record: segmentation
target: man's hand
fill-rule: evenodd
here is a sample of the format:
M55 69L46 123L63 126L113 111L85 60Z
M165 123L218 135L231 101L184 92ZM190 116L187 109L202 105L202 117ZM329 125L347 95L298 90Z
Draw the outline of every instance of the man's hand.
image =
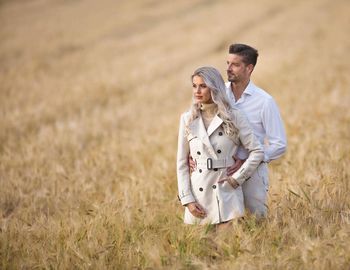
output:
M192 215L198 218L204 218L206 216L206 212L205 211L202 207L201 205L200 205L196 202L192 202L186 205L187 209L188 208Z
M191 174L194 170L195 172L196 167L196 163L193 159L191 155L190 157L189 155L188 162L190 168L190 172Z
M231 177L220 178L222 179L218 180L218 183L222 183L226 181L235 189L239 187L239 184L233 177L229 176Z
M242 160L234 156L233 157L233 158L235 162L232 166L227 168L227 176L231 176L232 175L237 171L239 170L242 165L245 161L246 160Z

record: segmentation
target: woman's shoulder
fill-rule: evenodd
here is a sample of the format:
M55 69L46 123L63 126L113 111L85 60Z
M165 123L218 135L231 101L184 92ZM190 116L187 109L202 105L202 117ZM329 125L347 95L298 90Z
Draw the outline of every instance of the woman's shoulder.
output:
M190 111L186 111L182 113L180 118L185 121L189 121L187 120L189 119L191 114Z

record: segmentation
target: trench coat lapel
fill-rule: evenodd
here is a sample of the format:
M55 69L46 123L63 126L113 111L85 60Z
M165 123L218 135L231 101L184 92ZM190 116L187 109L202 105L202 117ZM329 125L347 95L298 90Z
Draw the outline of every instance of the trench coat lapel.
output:
M191 126L191 131L195 137L196 135L208 149L211 155L217 158L217 156L212 145L211 144L209 138L209 136L206 130L201 116L200 116L193 120L193 121L190 126ZM219 119L222 121L220 118Z
M211 122L207 130L207 132L208 136L212 136L211 135L223 122L223 120L217 115L215 115L215 116Z

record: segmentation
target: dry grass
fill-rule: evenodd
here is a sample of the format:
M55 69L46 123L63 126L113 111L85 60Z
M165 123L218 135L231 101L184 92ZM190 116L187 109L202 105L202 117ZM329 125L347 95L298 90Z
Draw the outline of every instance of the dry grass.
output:
M56 0L0 1L0 269L250 269L350 269L350 201L349 196L350 132L350 65L349 48L350 5L344 0L276 1L198 1L70 1ZM277 100L286 125L289 143L288 153L283 159L270 165L271 185L268 219L259 223L252 217L233 225L231 231L215 233L211 227L189 227L182 224L182 210L176 198L175 155L179 114L187 108L190 98L189 74L199 65L214 65L225 73L226 46L237 41L251 44L259 49L261 56L253 77L255 82L268 90Z

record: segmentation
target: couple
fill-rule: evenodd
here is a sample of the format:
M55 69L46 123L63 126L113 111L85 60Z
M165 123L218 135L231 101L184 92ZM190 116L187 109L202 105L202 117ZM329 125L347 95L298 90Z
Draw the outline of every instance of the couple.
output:
M216 224L224 226L233 219L243 216L245 207L258 217L264 217L267 213L268 174L267 163L280 157L286 151L286 138L282 120L277 105L271 96L263 90L254 85L249 79L257 61L258 53L256 49L244 44L232 44L229 48L227 63L228 82L226 85L218 70L212 67L202 67L196 70L192 76L193 100L190 110L181 115L178 140L177 166L178 189L180 202L185 208L184 222L188 224Z

